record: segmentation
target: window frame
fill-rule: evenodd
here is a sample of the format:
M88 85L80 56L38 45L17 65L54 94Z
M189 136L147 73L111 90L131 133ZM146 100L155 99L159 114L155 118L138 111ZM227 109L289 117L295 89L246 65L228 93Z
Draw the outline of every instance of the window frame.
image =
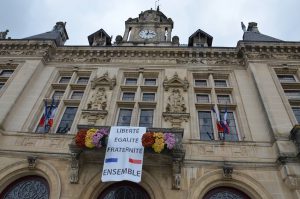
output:
M64 96L65 92L65 90L54 89L51 95L51 100L54 96L55 92L63 92L63 93L60 99L54 98L56 100L62 100Z
M131 86L136 86L138 83L138 78L136 77L126 77L124 81L124 85ZM126 82L131 79L133 80L134 78L136 80L134 84L132 83Z
M155 102L156 100L156 93L154 92L142 92L142 96L141 101L146 102ZM154 96L153 100L144 100L144 95L147 94L145 95L149 94L153 94Z
M68 99L75 100L82 100L82 99L84 95L84 91L82 90L72 90L70 94ZM77 92L78 93L82 93L81 98L80 99L72 98L73 94Z
M68 76L66 75L64 76L60 76L57 83L62 84L69 84L71 82L72 76ZM61 82L63 78L65 78L68 77L69 79L69 81L67 82Z
M10 78L13 74L15 71L15 69L1 69L0 72L0 77L5 78ZM6 71L12 71L12 73L11 73L7 76L8 75L4 75L2 74Z
M221 93L223 94L216 94L216 96L218 104L231 104L232 102L232 98L230 94L225 94ZM228 96L228 100L230 101L223 103L224 102L220 102L219 97L221 96Z
M143 85L148 86L156 86L157 84L157 78L144 78L144 80ZM152 83L148 84L146 82L148 81L146 80L155 80L155 84L150 84Z
M121 110L131 110L130 121L128 126L131 126L132 122L133 114L133 108L119 107L118 112L116 119L116 124L115 122L116 126L122 126L124 125L119 125L119 121L120 115Z
M76 80L76 84L83 85L87 85L89 83L90 77L91 76L78 76ZM79 79L81 78L87 78L87 81L83 83L79 83Z
M229 87L229 83L227 79L216 79L212 80L214 81L214 86L217 88L225 88ZM219 81L220 83L221 81L225 82L226 85L224 86L219 86L215 83Z
M298 79L296 75L292 74L276 74L278 79L280 83L294 83L298 82ZM285 80L280 78L279 76L292 76L294 80L294 81Z
M67 133L71 130L74 123L74 121L78 112L79 107L78 106L66 105L64 108L64 110L60 116L59 120L57 121L57 125L55 131L56 134L69 134ZM64 133L59 133L58 130L62 121L64 115L67 109L68 108L77 108L76 112L72 121L72 124L70 126L68 131Z
M197 110L197 115L198 129L200 141L209 141L216 140L215 137L216 137L215 134L215 124L214 126L215 121L213 117L213 114L211 110L201 109L202 110ZM212 137L209 139L203 139L201 138L201 134L205 135L204 134L206 133L201 133L201 124L200 119L206 119L204 118L200 118L200 112L204 112L208 113L209 111L211 118L210 116L211 122L211 127L212 133L211 131Z
M195 93L196 101L196 103L201 104L206 104L211 103L211 99L210 94L206 93ZM206 102L205 102L198 100L198 96L207 96L208 101Z
M204 88L209 86L208 81L207 79L194 79L194 86L196 87L200 87ZM198 81L203 81L204 83L204 80L206 85L201 85L203 84L197 85L196 81L197 82Z
M155 109L153 108L140 108L139 111L138 123L139 127L141 127L140 123L141 125L141 116L143 109L144 111L147 110L145 111L150 110L152 111L152 119L151 126L142 126L145 127L149 128L153 127L154 121ZM146 117L145 115L144 117Z
M130 102L134 102L135 101L136 93L135 92L131 92L125 91L126 92L122 92L121 100L123 101ZM129 96L125 97L125 94L133 94L133 96L130 96L134 98L127 97Z

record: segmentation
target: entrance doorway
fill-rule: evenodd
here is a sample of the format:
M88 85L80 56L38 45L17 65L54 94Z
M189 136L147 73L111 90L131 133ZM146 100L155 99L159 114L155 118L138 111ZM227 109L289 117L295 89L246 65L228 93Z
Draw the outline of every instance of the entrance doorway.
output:
M241 191L237 189L230 187L218 187L211 190L207 193L205 195L203 198L204 199L251 199L251 198Z

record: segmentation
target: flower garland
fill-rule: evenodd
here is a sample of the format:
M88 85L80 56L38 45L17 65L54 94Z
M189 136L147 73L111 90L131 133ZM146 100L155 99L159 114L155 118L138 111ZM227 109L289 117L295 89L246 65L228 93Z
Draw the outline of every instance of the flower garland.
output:
M76 134L75 139L75 143L78 147L82 148L86 148L85 147L90 149L95 148L100 148L103 146L103 142L106 137L107 137L109 133L108 129L104 128L98 129L93 128L91 129L82 129Z
M165 147L166 144L166 148L170 150L174 148L175 144L176 143L174 134L170 133L166 133L158 132L155 133L151 132L146 132L142 137L142 145L147 148L148 147L152 147L152 148L156 153L160 153Z

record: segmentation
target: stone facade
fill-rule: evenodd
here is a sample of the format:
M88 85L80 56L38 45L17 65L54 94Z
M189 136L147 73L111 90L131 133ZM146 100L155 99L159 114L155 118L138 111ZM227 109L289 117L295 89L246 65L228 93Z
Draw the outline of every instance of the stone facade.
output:
M241 191L251 198L264 199L281 199L300 198L299 129L296 112L300 97L300 42L240 40L235 47L178 46L172 44L171 39L172 20L161 15L161 11L146 11L152 22L147 24L147 29L155 26L156 16L162 16L168 28L169 34L160 47L160 42L150 40L144 41L144 47L140 41L125 41L106 46L85 46L79 47L58 45L54 40L16 39L0 40L0 182L0 193L4 191L9 184L22 177L34 175L43 177L49 183L50 199L88 198L95 199L108 187L115 182L103 183L100 180L105 149L95 150L80 150L74 146L74 136L81 127L115 126L121 110L131 110L130 125L139 127L141 110L153 110L152 127L175 133L180 144L172 154L161 154L145 153L141 185L151 198L159 199L170 198L185 198L194 199L204 198L206 193L215 188L222 187L230 187ZM52 96L60 93L53 125L47 132L38 132L38 125L44 109L44 101L50 104ZM216 105L222 113L226 108L231 114L230 133L225 135L218 134L215 115L211 110ZM72 124L64 129L60 124L68 107L76 107ZM202 113L208 113L208 119L211 123L211 133L201 132L203 125L201 121ZM125 33L128 38L129 24L134 23L135 27L139 27L133 19L127 19ZM154 93L154 100L143 100L144 93ZM125 93L134 93L134 100L124 100ZM135 85L125 83L131 79L137 80ZM294 78L294 82L287 81L283 78ZM159 31L159 41L162 41L160 26ZM138 38L138 33L129 38ZM147 81L156 82L147 86Z

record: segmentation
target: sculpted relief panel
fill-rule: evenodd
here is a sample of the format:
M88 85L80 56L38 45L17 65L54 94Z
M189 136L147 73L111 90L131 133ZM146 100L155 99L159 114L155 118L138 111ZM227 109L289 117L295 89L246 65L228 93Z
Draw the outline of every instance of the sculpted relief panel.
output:
M107 93L108 89L112 90L116 83L116 78L110 78L108 77L108 73L105 73L104 75L98 78L95 78L92 82L92 90L86 107L87 108L82 110L82 116L84 119L87 118L88 124L93 125L100 119L104 119L108 113L107 108L107 99L108 101Z

